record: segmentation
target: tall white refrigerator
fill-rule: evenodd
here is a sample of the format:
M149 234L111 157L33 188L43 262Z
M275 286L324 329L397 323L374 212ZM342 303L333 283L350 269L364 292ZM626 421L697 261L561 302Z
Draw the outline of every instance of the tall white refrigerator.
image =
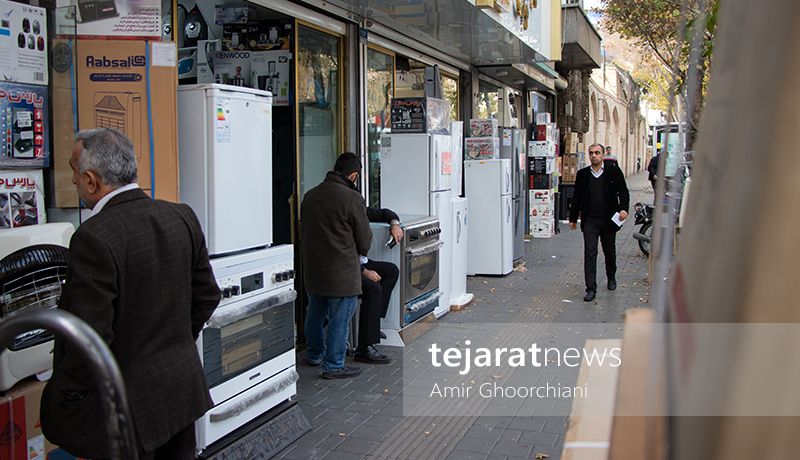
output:
M526 184L525 179L525 163L526 153L525 130L514 128L500 128L501 134L500 159L506 158L511 160L512 195L514 228L513 233L513 255L514 261L520 260L524 255L524 243L526 210L525 201Z
M464 162L465 186L465 193L468 200L468 209L469 213L468 226L469 241L467 256L467 274L507 275L513 268L513 215L511 159L495 159L494 160L468 161Z
M439 289L442 295L439 305L434 311L438 318L449 311L451 290L452 230L452 219L451 184L453 169L452 139L450 135L432 134L387 134L381 136L381 207L390 209L398 214L433 216L439 217L441 231L440 240L444 243L439 253Z
M196 85L180 85L177 90L180 182L180 201L191 206L199 219L205 235L210 256L220 255L273 244L272 209L272 98L269 92L248 88L217 84Z

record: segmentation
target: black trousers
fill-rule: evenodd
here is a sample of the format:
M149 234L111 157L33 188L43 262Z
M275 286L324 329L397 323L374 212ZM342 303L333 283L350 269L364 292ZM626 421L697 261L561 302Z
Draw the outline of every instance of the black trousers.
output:
M364 350L367 346L380 342L380 319L386 316L392 291L397 282L399 275L399 268L391 262L369 261L363 266L376 272L382 277L379 284L362 275L362 302L359 315L358 342L357 347Z
M603 219L587 218L583 225L584 249L584 266L586 289L588 291L597 291L596 275L597 271L598 239L600 240L605 257L606 274L609 280L615 279L616 269L615 241L616 237L616 229L610 219Z

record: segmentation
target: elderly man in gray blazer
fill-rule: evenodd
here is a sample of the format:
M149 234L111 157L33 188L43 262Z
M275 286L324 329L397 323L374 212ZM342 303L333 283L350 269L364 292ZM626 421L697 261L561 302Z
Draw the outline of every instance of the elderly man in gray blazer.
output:
M136 158L132 142L122 132L112 129L95 129L80 132L70 160L78 196L94 214L77 228L70 242L68 269L59 307L82 318L104 338L117 359L125 382L132 413L140 459L182 460L195 458L194 422L213 406L195 342L204 324L220 301L220 293L210 265L204 237L197 218L189 206L152 199L138 187ZM67 343L55 339L54 372L44 391L41 406L42 429L48 439L73 455L95 459L111 457L105 419L97 388L105 382L93 382L87 369Z

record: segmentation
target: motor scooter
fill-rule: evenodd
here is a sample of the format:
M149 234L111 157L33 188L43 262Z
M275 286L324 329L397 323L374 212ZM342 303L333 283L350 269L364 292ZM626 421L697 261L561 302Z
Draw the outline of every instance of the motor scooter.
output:
M638 240L638 244L640 249L645 256L649 256L651 247L652 234L654 214L654 206L640 203L636 203L634 206L635 212L635 225L641 225L639 231L634 233L633 237Z

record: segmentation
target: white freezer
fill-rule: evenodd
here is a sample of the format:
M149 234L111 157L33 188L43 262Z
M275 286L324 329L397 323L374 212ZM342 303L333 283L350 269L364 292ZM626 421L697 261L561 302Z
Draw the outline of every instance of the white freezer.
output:
M453 268L451 264L453 257L453 237L452 198L449 191L444 191L440 192L432 192L430 196L431 215L439 217L440 229L440 241L444 242L439 252L438 265L439 263L439 291L443 293L438 307L434 311L435 315L439 318L450 311L450 303L452 288L452 279L451 272Z
M472 299L473 295L467 293L466 275L467 275L468 225L468 199L463 197L452 198L452 240L452 254L451 287L450 306L454 305L461 306L467 304Z
M192 207L199 219L205 235L210 255L223 254L273 244L272 213L272 100L270 92L218 84L180 85L177 92L180 181L180 200Z
M465 162L465 193L468 200L468 224L469 242L467 252L467 275L479 274L504 275L510 273L513 267L513 207L510 186L510 159L499 159L497 160L473 161Z
M429 192L450 190L452 171L452 146L450 136L433 134L395 134L381 136L381 207L390 209L399 214L431 215Z

